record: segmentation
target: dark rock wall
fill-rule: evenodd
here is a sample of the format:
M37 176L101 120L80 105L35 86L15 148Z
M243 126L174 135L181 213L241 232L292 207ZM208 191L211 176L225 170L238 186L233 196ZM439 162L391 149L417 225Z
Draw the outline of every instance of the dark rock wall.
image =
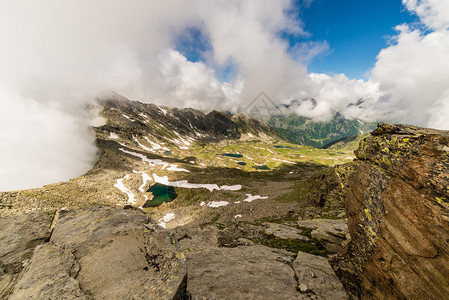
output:
M449 132L421 128L403 125L393 125L381 124L370 136L361 142L359 149L355 151L357 159L352 163L337 167L346 210L351 241L341 253L332 259L333 267L352 297L366 299L446 299L449 293Z

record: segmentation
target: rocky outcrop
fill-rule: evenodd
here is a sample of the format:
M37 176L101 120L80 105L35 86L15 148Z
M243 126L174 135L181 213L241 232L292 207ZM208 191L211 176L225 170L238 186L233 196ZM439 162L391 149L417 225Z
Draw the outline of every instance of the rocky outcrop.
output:
M342 249L346 242L347 241L348 229L347 223L345 219L307 219L305 220L300 220L297 222L299 227L302 228L309 229L311 237L320 241L327 250L331 253L335 253Z
M279 238L284 239L295 239L304 241L308 241L310 239L305 236L301 235L302 231L294 227L276 223L265 223L262 225L266 228L265 231L267 234L271 234Z
M176 241L167 231L158 226L146 215L138 210L130 208L118 208L116 209L96 207L88 209L67 211L61 210L49 242L41 244L27 255L30 259L25 265L18 278L11 284L9 289L10 299L184 299L188 296L186 290L187 278L185 257L178 249ZM22 248L16 247L10 252L22 258ZM42 223L28 220L29 227ZM42 236L30 231L29 236ZM27 215L15 218L28 218Z
M22 215L0 218L0 299L5 299L14 286L21 271L31 257L36 246L46 242L50 239L51 230L50 227L53 215L42 212L34 212Z
M380 124L370 137L364 139L355 153L357 158L353 163L341 166L337 170L342 186L351 240L345 249L331 261L333 266L348 292L355 298L360 297L364 299L445 299L449 293L449 139L449 132L421 128L403 125L394 125Z
M346 299L346 293L328 262L326 258L301 252L293 253L285 250L256 245L247 239L238 239L248 246L226 247L219 247L220 233L217 228L210 226L203 229L195 228L177 229L179 244L186 254L189 276L187 288L193 299L301 299L315 299L337 300Z
M33 256L14 289L12 294L9 298L10 300L33 299L71 299L84 300L91 299L81 290L79 281L74 278L78 274L80 267L71 251L51 244L36 246Z
M298 252L297 256L293 263L293 268L297 277L299 290L303 293L308 295L313 299L340 300L347 299L344 289L341 283L336 277L334 272L329 264L327 259L323 257L317 256L302 252Z

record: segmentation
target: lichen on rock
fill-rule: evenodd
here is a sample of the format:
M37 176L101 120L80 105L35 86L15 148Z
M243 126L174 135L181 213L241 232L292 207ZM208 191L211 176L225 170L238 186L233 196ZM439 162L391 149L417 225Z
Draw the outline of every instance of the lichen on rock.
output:
M449 178L449 154L444 150L449 144L449 132L402 125L379 124L378 128L368 137L364 139L355 153L357 158L353 163L337 167L337 173L339 178L346 210L351 241L337 256L331 259L334 269L351 295L365 299L385 299L389 298L406 299L441 299L449 295L449 249L448 194Z

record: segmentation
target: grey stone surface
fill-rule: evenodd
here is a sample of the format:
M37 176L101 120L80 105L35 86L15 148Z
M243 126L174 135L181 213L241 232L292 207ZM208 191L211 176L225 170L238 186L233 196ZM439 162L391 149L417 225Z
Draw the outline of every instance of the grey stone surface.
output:
M296 290L297 283L294 276L294 272L291 266L293 260L291 254L285 251L258 245L259 246L241 246L234 248L227 248L211 247L192 251L187 254L189 275L188 284L188 290L192 295L193 299L307 299Z
M297 256L293 263L293 267L297 276L300 289L301 292L309 294L312 299L337 300L348 299L342 285L332 269L326 258L302 252L298 252Z
M305 228L312 229L311 234L312 237L321 241L328 251L333 253L337 253L343 246L347 239L348 231L347 221L344 219L309 219L305 220L300 220L297 222L299 227L303 227Z
M33 256L15 287L9 299L12 300L35 299L71 299L82 300L91 299L80 289L79 282L74 277L78 274L80 267L71 251L61 249L60 247L50 244L46 244L36 247Z
M286 239L295 239L304 241L308 241L310 239L300 234L301 232L300 230L294 227L281 224L273 223L264 223L265 231L267 234L271 234L279 238Z
M80 268L77 278L83 291L97 299L179 299L185 292L185 284L187 277L185 266L185 257L178 249L174 238L165 230L156 225L147 215L135 209L117 209L94 208L86 210L61 211L51 242L65 249L73 249Z
M334 295L345 295L341 285L325 258L308 254L306 259L299 253L300 258L294 259L294 254L287 251L254 244L250 240L247 246L239 246L232 248L220 247L218 242L219 230L211 225L203 229L197 228L178 228L176 232L181 247L186 255L188 267L188 290L194 299L326 299L325 296ZM302 269L306 272L302 279L307 279L307 274L315 274L313 280L305 280L298 282L295 275L302 275ZM338 297L333 299L343 299Z
M168 231L158 226L145 214L137 209L127 208L94 208L69 211L60 211L59 217L56 221L56 226L49 242L38 247L32 252L27 250L25 255L19 251L30 247L10 247L20 259L32 257L29 261L24 261L25 266L18 277L14 278L15 286L10 284L7 291L11 299L181 299L185 299L188 295L186 290L187 282L186 262L184 254L180 251L175 239ZM40 234L36 231L30 245L35 243L36 237L42 237L47 241L51 234ZM3 257L11 256L11 252L6 252ZM35 220L37 224L41 223L39 217ZM19 234L24 238L26 233ZM24 244L16 241L16 245ZM49 228L46 220L45 227Z
M0 299L5 299L14 286L19 275L27 261L31 258L34 248L38 245L46 242L50 237L51 232L50 227L52 216L49 214L41 212L33 212L26 214L0 218Z

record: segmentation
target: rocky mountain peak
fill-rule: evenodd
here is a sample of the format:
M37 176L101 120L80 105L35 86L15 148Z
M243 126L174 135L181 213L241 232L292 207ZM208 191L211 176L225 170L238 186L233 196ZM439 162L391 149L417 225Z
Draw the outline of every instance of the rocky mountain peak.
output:
M106 133L111 132L120 133L136 132L142 135L152 134L156 139L161 140L173 138L177 135L181 135L185 138L191 138L206 141L218 141L228 139L239 139L244 135L250 133L256 138L262 138L266 139L268 137L272 140L279 140L278 136L272 128L259 121L240 114L235 116L215 110L213 110L207 113L190 108L173 108L132 101L118 95L103 96L98 102L104 107L103 114L108 121L106 125L98 128L97 131Z

